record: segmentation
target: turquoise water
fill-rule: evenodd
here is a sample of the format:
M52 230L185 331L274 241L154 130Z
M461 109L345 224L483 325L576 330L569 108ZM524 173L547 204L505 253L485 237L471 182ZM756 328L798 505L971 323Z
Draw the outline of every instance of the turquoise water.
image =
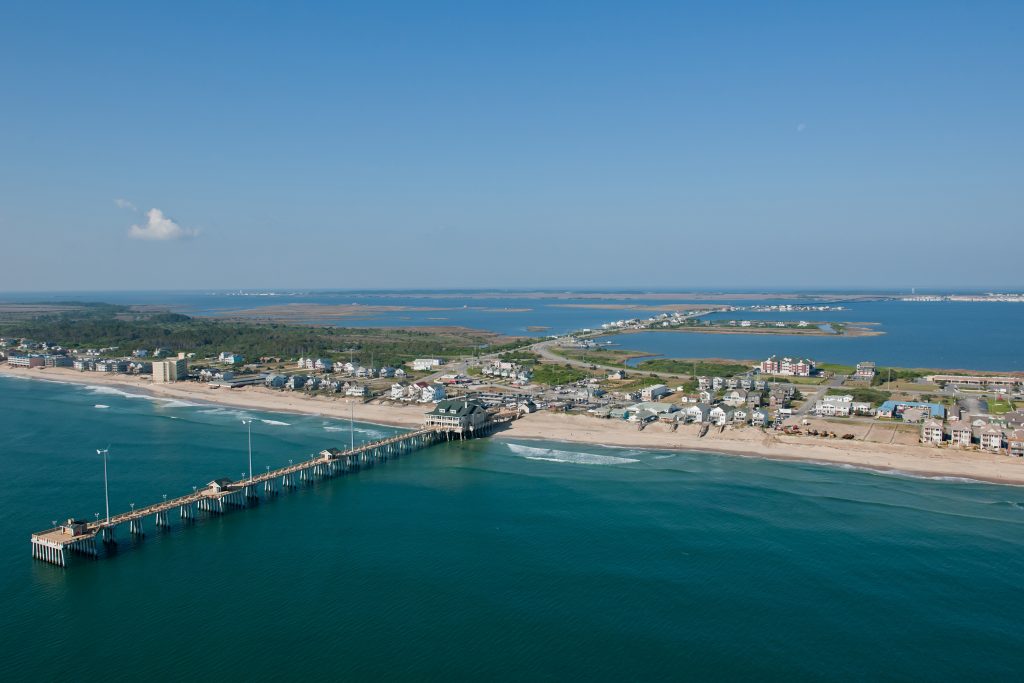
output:
M104 393L80 387L0 377L0 452L6 477L0 508L0 650L7 680L267 679L296 677L420 680L619 680L755 678L761 680L910 680L1017 679L1024 660L1021 578L1024 573L1024 491L1018 488L913 478L758 459L487 440L439 446L351 477L336 479L249 509L161 535L150 528L144 541L113 558L60 569L31 560L27 535L64 515L102 511L102 468L92 449L111 443L111 504L117 509L181 492L217 476L236 476L246 467L245 438L237 411ZM315 417L255 414L254 453L257 469L348 440L344 424ZM391 433L387 428L358 424L360 439Z

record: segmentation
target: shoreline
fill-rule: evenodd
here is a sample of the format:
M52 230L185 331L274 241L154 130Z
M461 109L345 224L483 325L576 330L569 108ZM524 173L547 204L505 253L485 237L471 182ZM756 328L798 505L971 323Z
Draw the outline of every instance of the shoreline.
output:
M685 425L672 432L668 426L655 423L638 432L634 424L579 415L537 412L513 421L505 430L497 432L492 438L543 441L668 451L687 451L834 466L850 466L876 472L935 478L965 479L994 484L1024 485L1024 458L906 443L879 443L867 441L809 441L810 437L789 436L751 428L710 431L704 438L698 437L699 425ZM61 383L111 387L160 398L229 406L268 412L324 416L341 420L349 419L350 409L356 422L411 429L420 425L426 408L422 405L381 405L251 387L235 389L215 388L195 383L154 384L145 378L123 375L109 376L96 372L84 373L65 368L31 369L12 368L0 364L0 376L17 377Z

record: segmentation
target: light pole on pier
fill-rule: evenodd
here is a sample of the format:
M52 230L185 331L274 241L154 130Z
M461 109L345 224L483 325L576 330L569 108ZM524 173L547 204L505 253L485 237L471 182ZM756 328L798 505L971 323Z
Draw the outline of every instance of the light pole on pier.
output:
M241 422L247 426L248 434L248 441L249 463L249 480L252 481L252 455L251 432L251 428L252 418L243 420Z
M354 405L350 404L350 450L354 450Z
M107 455L109 451L109 446L105 449L97 449L96 453L103 456L104 472L104 487L105 493L106 515L106 520L109 525L110 519L109 494L108 489L107 462Z

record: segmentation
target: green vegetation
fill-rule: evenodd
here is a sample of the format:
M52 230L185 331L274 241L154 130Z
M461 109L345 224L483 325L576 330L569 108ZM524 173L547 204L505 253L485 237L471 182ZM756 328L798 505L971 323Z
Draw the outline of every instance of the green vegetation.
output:
M905 381L909 382L929 374L926 370L916 369L888 368L877 368L877 373L874 377L871 383L872 386L877 386L890 382L890 377L893 382Z
M847 388L828 389L827 395L852 395L854 401L861 402L868 402L874 404L879 404L891 398L891 393L883 390L867 388Z
M557 355L570 359L597 365L626 368L626 361L633 358L656 355L639 351L615 349L592 349L588 350L580 349L565 349L551 346L550 350Z
M538 383L550 385L559 385L570 384L585 378L589 377L589 374L581 370L570 365L538 364L533 369L533 381Z
M856 370L855 366L827 363L821 363L816 365L817 368L836 375L852 375Z
M1011 412L1015 409L1013 402L1009 400L1002 399L998 400L988 400L988 412L993 415L999 415Z
M501 361L517 363L521 365L531 365L540 360L540 355L522 348L501 353L499 357Z
M241 354L248 360L270 357L322 356L336 360L348 360L350 353L363 364L398 365L417 357L435 357L449 358L473 354L478 347L486 344L491 352L520 347L528 342L481 331L458 329L425 330L380 328L349 328L196 318L164 311L103 304L73 304L61 312L0 309L0 335L52 342L73 348L118 347L118 356L139 348L194 352L200 357L212 356L226 350Z
M748 364L717 362L711 361L675 359L653 359L639 362L635 368L640 371L649 371L690 375L694 373L698 376L711 376L730 377L747 373L751 370L752 365Z

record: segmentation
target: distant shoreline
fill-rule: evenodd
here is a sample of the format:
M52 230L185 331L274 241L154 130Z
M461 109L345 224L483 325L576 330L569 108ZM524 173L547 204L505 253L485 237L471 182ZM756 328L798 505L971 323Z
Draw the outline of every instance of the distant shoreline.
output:
M698 436L699 425L684 425L673 431L657 422L638 432L634 423L542 411L518 419L493 438L535 440L644 449L713 453L842 466L850 466L881 472L895 472L924 477L960 478L995 484L1024 485L1024 458L927 446L914 443L882 443L830 439L812 441L810 437L788 436L751 428L712 431L703 438ZM12 368L0 364L0 375L82 385L107 386L155 397L214 404L270 412L321 416L346 421L351 413L355 421L402 428L415 428L422 424L424 405L383 405L348 401L343 398L314 397L297 392L280 392L259 387L211 389L209 385L193 383L153 384L146 379L122 375L114 376L57 368L41 370Z

